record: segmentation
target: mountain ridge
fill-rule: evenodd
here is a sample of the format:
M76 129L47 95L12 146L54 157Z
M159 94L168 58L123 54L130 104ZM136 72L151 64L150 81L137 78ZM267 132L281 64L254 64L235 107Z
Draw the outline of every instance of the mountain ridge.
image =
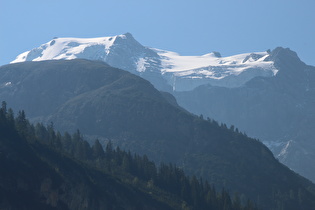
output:
M176 104L170 104L166 98L147 81L128 72L111 67L101 62L85 60L57 60L53 61L27 62L0 67L1 74L6 76L0 78L0 84L12 83L1 88L0 97L8 102L15 110L24 109L34 121L46 123L53 121L55 127L61 130L66 129L71 132L77 129L88 136L97 137L102 141L111 139L114 144L140 154L147 154L149 158L157 162L171 162L184 168L187 173L201 176L218 187L228 189L232 192L238 191L249 197L254 201L260 201L259 205L265 209L277 208L277 201L289 208L295 206L303 205L293 198L288 197L291 189L294 196L301 190L307 197L308 202L312 203L312 183L294 173L277 161L267 147L260 142L250 138L232 128L228 129L225 125L221 125L211 120L205 120L180 109ZM51 107L42 113L38 110L46 106ZM38 81L40 81L43 88L39 88ZM48 99L43 101L43 95ZM294 205L289 204L292 200ZM59 103L51 103L55 101Z
M54 39L39 47L21 54L11 63L30 61L36 61L58 59L67 59L83 58L93 60L101 60L114 67L129 71L146 79L155 85L158 89L170 91L174 90L178 91L191 90L196 87L201 85L208 84L227 87L236 87L240 86L252 78L257 76L270 77L276 75L278 70L273 66L273 62L267 59L270 55L266 52L246 53L233 56L223 57L217 52L210 53L200 56L182 56L174 52L141 46L129 32L125 34L111 37L91 38L62 38Z

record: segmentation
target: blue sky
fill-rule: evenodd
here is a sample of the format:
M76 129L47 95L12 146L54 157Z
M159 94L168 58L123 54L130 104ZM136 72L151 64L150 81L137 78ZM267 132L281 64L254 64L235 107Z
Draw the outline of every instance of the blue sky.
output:
M222 57L240 53L262 51L280 46L287 47L297 52L300 58L306 63L315 66L315 0L266 0L262 1L250 0L223 0L219 1L205 0L153 0L122 0L116 1L94 0L0 0L0 65L4 65L15 59L18 54L36 47L50 40L54 37L96 37L116 35L130 32L143 45L177 52L183 55L200 55L215 51L221 52Z

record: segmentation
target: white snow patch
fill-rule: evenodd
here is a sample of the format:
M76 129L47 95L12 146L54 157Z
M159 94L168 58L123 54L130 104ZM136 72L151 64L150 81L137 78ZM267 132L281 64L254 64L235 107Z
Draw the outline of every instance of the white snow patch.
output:
M140 72L144 72L146 69L146 65L148 64L145 58L139 58L136 64L137 66L137 71Z
M30 51L27 51L23 53L17 56L17 58L13 61L9 63L15 63L22 62L26 61L26 58Z
M290 142L289 140L285 146L278 155L278 157L283 156L284 156L288 153L288 149L292 143L292 140L290 140Z

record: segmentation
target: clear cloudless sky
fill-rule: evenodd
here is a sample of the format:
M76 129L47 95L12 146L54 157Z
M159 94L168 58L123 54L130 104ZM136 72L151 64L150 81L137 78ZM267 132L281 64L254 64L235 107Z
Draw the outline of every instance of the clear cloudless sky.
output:
M297 52L302 61L311 65L315 65L315 0L199 0L110 0L0 0L0 65L4 65L15 59L18 54L39 46L55 37L97 37L117 35L129 32L142 44L146 46L178 52L182 55L200 55L215 51L221 52L222 57L241 53L263 51L274 48L278 46L287 47Z

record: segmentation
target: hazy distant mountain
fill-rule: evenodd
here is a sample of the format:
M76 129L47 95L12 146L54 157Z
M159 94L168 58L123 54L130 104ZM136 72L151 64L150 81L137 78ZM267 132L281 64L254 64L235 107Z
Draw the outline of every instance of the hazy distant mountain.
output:
M148 80L158 89L173 92L181 106L194 113L201 114L225 123L234 125L251 136L261 139L274 153L281 161L297 172L315 181L315 167L313 163L315 144L315 136L312 131L315 123L313 80L314 68L306 65L300 61L296 54L288 49L278 48L270 52L247 53L228 57L221 57L220 53L215 52L200 56L181 56L173 52L145 47L136 41L130 33L122 35L89 39L69 38L56 38L39 47L19 55L13 62L34 61L57 59L66 59L83 58L104 61L111 65L131 72ZM10 85L8 81L2 85Z
M196 114L202 114L237 127L241 130L246 132L250 136L261 139L274 153L279 160L294 170L315 182L315 167L314 163L315 155L315 135L314 131L315 119L315 67L304 64L292 50L281 48L277 48L271 52L268 59L274 62L275 67L279 70L276 76L271 78L263 77L258 77L251 80L240 87L234 88L217 87L208 85L201 86L191 91L174 93L177 99L179 104Z
M215 122L203 120L178 107L170 95L160 93L147 81L127 72L109 66L102 62L83 60L60 61L26 62L13 64L0 67L0 84L4 84L0 90L0 98L7 101L15 110L24 109L30 118L34 121L41 121L47 123L53 121L56 129L72 131L78 129L87 137L97 137L101 140L111 139L114 144L141 154L146 154L155 161L172 162L183 168L190 174L197 174L220 188L225 187L232 193L236 191L249 197L266 209L278 209L282 206L286 209L313 209L315 205L314 184L296 174L278 162L263 144L231 129L219 125Z

